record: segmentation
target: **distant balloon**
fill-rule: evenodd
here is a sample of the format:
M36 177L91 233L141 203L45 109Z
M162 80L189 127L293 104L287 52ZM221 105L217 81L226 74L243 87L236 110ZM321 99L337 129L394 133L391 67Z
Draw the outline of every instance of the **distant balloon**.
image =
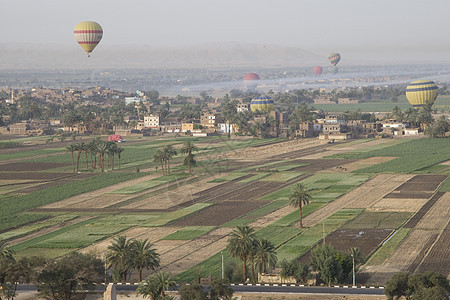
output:
M406 95L407 99L411 105L415 108L419 108L426 104L432 105L437 97L438 93L438 88L434 82L430 80L418 80L412 82L407 86L406 91Z
M253 91L255 90L258 84L258 82L260 79L260 77L255 73L249 73L245 75L243 79L244 81L245 86L248 90Z
M252 99L250 104L250 108L252 112L259 111L265 111L270 112L274 110L274 102L272 98L267 96L263 97L257 97Z
M90 21L82 21L77 24L74 29L74 35L76 40L83 49L85 50L89 58L91 53L101 40L103 35L103 31L101 26L98 23Z
M333 66L336 66L339 62L341 58L341 55L338 53L330 53L328 56L328 58L330 62Z
M329 73L333 74L337 74L339 71L338 67L332 66L328 68Z
M317 75L321 75L323 71L323 68L320 66L315 66L313 69L314 74Z
M259 74L253 73L249 73L245 75L243 79L244 81L253 80L258 80L261 78L257 75Z

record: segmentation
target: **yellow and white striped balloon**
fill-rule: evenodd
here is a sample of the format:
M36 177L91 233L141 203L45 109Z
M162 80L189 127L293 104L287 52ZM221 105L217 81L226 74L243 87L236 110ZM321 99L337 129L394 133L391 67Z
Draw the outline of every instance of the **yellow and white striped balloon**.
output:
M103 31L101 26L97 23L92 21L82 21L77 24L74 29L74 35L76 40L83 49L85 50L89 57L91 53L101 40L103 35Z

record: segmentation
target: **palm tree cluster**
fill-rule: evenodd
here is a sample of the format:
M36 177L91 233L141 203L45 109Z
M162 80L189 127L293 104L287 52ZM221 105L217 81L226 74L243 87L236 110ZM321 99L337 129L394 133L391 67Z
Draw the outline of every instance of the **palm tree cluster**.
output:
M99 138L93 138L89 143L84 142L80 142L75 144L70 144L65 147L67 153L71 153L72 159L73 172L79 172L79 167L80 159L83 153L85 158L86 169L90 169L101 168L102 172L104 172L105 166L105 155L107 158L107 165L114 169L115 155L118 159L118 166L120 170L120 164L121 154L124 149L118 146L115 142L109 141L104 141ZM90 165L89 162L89 156L90 158Z
M251 276L252 282L256 282L255 273L255 266L259 273L265 273L276 267L277 259L275 247L272 243L264 239L259 239L256 237L254 229L248 226L237 226L235 230L230 234L230 238L228 240L227 250L232 257L238 257L242 262L242 275L244 282L247 277L247 262L250 261Z
M160 148L154 153L153 158L153 162L161 165L161 168L163 175L170 175L170 161L173 157L177 155L177 151L173 147L172 145L167 145L161 148ZM192 153L199 150L192 141L189 140L184 142L180 150L180 154L186 154L184 161L184 165L188 167L189 174L192 174L192 170L196 165L195 154Z
M133 269L138 270L138 278L139 282L142 281L142 271L145 269L156 270L160 265L160 256L153 247L154 245L147 239L135 240L137 239L129 239L125 236L119 236L113 239L112 244L107 247L108 251L106 255L107 265L108 268L114 268L114 271L117 272L123 282L125 282L128 276Z
M167 175L170 174L170 161L173 157L177 155L177 151L174 149L172 145L167 145L161 148L160 148L154 153L153 158L153 162L161 164L161 168L163 175Z

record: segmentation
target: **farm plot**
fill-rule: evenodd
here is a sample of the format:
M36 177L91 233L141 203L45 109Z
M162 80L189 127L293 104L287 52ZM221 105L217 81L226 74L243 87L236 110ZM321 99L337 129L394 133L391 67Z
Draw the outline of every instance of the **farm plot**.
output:
M362 211L359 209L342 209L326 219L321 223L306 229L299 235L290 240L278 248L277 255L279 260L286 259L290 260L305 254L308 251L323 238L323 227L325 227L325 235L329 234L344 224L358 215Z
M382 265L370 266L366 266L362 271L368 278L368 282L374 284L384 284L394 273L401 272L414 272L427 251L436 239L440 231L431 230L412 229L409 234L397 248L392 255L387 258Z
M439 237L438 241L434 244L431 250L425 257L415 272L422 273L430 271L439 273L444 274L447 278L450 274L450 259L449 261L450 253L450 249L449 245L450 237L450 223L448 223L446 227L443 231Z
M235 219L248 213L268 203L268 202L257 200L249 201L251 200L241 201L233 201L223 201L211 206L204 209L198 212L180 220L174 222L172 225L177 226L220 226Z
M12 163L0 164L0 172L20 172L24 171L29 172L37 172L47 170L64 166L70 165L70 163L48 163L28 162L15 162L17 163Z
M161 254L161 263L164 267L161 269L165 272L170 272L174 274L177 274L200 263L226 247L228 235L232 230L231 228L218 228L196 239L188 241L179 241L180 243L174 247L169 247L169 251L164 251L164 243L178 242L176 241L160 241L155 244L155 246Z
M352 220L347 223L340 228L343 229L396 229L400 227L411 216L411 212L379 212L365 211Z
M304 225L308 227L313 226L324 219L343 208L366 208L394 189L412 176L408 175L396 175L380 174L342 196L324 206L307 216L304 220Z
M367 257L371 253L392 233L392 229L339 229L336 230L326 237L326 242L331 245L336 249L340 251L347 252L352 248L355 247L360 249L362 256ZM309 262L310 251L301 258L301 262Z
M290 162L301 165L300 166L291 168L287 171L304 172L315 172L327 170L334 167L344 165L356 161L349 159L300 159Z

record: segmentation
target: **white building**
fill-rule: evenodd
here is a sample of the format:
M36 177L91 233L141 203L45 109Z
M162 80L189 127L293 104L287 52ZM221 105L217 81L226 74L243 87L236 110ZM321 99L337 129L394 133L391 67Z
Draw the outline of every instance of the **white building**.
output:
M157 115L153 115L151 114L147 116L144 116L144 127L147 128L158 128L160 124L159 116Z

